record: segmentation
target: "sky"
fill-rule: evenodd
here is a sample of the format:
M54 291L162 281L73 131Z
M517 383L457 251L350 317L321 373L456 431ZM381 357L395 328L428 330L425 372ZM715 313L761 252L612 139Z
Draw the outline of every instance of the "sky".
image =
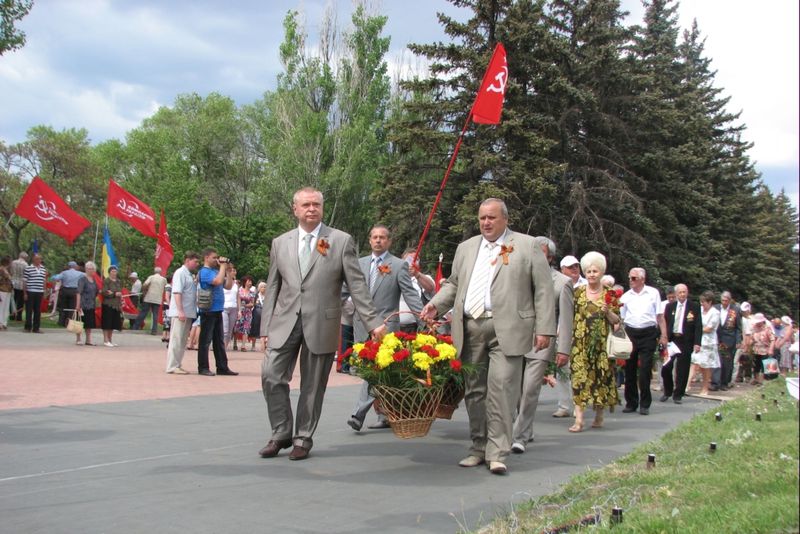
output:
M290 8L301 12L312 40L330 2L326 0L95 0L34 0L33 10L17 25L28 35L25 47L0 57L0 141L10 144L25 141L27 129L42 124L58 129L86 128L93 143L124 135L161 107L171 105L178 94L195 92L204 96L214 91L233 98L239 105L251 103L273 88L280 70L278 47L283 38L282 21ZM695 18L706 41L706 54L717 72L716 83L730 99L728 111L741 112L740 122L746 125L745 140L755 143L749 154L767 185L775 192L784 188L796 207L798 203L798 115L798 63L798 0L772 0L766 3L749 0L683 0L679 6L679 24L687 29ZM384 33L392 38L388 57L391 71L423 68L405 47L410 42L423 43L447 40L435 15L440 10L463 20L463 13L444 0L371 0L370 5L389 17ZM638 0L622 0L623 9L629 11L628 23L640 23L644 11ZM352 2L340 0L332 5L340 23L349 24Z

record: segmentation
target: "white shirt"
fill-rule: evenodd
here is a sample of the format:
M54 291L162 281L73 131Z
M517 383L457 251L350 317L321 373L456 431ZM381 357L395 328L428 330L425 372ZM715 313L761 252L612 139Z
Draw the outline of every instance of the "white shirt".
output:
M679 299L676 303L676 310L674 318L673 327L673 333L683 334L683 327L684 317L686 312L686 308L688 301L680 302ZM663 313L663 306L661 315Z
M237 308L237 298L239 290L238 284L235 281L230 289L224 289L224 308Z
M310 250L312 251L315 249L318 236L321 229L322 223L320 223L315 229L310 232L306 232L302 227L298 227L299 232L298 241L298 256L302 255L302 251L304 246L305 236L311 234Z
M179 312L175 298L176 293L181 295L183 311L186 317L194 319L197 315L196 298L196 286L192 275L188 268L184 265L179 268L174 272L171 284L172 288L167 316L170 317L179 317Z
M481 240L478 255L470 280L474 278L476 274L479 270L483 262L487 262L490 266L489 270L488 283L486 284L484 298L484 311L492 311L491 300L491 281L493 280L498 257L505 238L507 234L507 230L492 244L496 245L490 248L490 243L484 236ZM469 287L465 296L469 302ZM466 309L464 313L469 313Z
M581 275L579 275L578 281L574 284L573 288L576 289L581 286L588 285L588 280Z
M619 300L622 305L621 312L622 317L626 326L633 328L657 327L657 316L661 314L661 300L659 292L653 287L645 285L638 294L630 288Z

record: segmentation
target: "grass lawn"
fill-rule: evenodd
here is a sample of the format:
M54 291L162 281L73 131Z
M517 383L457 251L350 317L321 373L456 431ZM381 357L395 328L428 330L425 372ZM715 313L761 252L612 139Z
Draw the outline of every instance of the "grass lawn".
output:
M788 395L784 378L780 378L745 396L699 415L666 434L660 439L641 447L604 468L590 471L571 480L557 493L541 498L517 509L513 516L499 519L480 532L495 533L603 532L613 529L613 533L725 533L798 532L799 520L798 464L799 448L798 403ZM577 522L590 516L599 517L600 524L578 528ZM613 507L622 508L623 521L614 525L610 522ZM649 453L656 455L655 467L647 469L646 461ZM710 452L710 442L716 442L716 452ZM716 421L715 412L721 413L721 421ZM571 524L572 530L558 529ZM756 420L756 413L761 413L761 422Z

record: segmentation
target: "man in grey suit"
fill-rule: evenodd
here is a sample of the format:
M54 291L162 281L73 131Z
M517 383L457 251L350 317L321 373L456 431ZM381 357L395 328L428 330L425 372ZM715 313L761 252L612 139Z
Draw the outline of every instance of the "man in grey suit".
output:
M508 230L508 211L503 200L491 198L481 202L478 214L481 235L469 239L458 246L449 280L423 309L423 318L432 319L453 308L452 337L463 361L477 365L478 372L467 377L465 401L469 417L472 445L469 455L458 463L463 467L473 467L486 463L493 474L506 474L505 462L510 450L513 425L513 414L519 397L524 353L545 349L556 332L552 278L544 255L530 236Z
M388 250L391 245L391 235L389 229L382 225L376 225L370 231L369 240L372 253L359 259L359 264L362 272L367 281L373 304L379 317L385 321L388 333L399 330L399 315L390 316L398 312L401 294L411 310L419 314L422 308L422 303L418 293L414 287L409 272L409 263L391 254ZM354 411L347 424L356 431L360 430L375 399L370 396L368 384L364 381ZM354 316L354 340L362 343L368 336L367 329L357 312ZM372 429L389 428L388 423L382 415L377 422L368 427Z
M324 395L338 341L342 306L341 293L342 283L347 284L357 311L373 338L380 339L386 331L372 304L365 279L359 268L354 241L350 235L322 224L323 194L312 188L304 188L294 194L293 211L300 227L285 233L273 240L270 255L270 268L267 283L267 296L263 304L261 330L262 336L267 345L267 351L262 367L262 387L267 406L273 437L259 453L262 458L276 457L280 450L293 445L289 460L304 460L313 446L312 437L320 417ZM298 356L300 361L301 381L296 420L294 427L289 392L289 384Z
M557 321L557 331L556 342L545 349L528 352L524 356L524 370L521 397L517 416L514 422L512 452L524 454L527 443L534 440L533 425L543 378L551 361L555 358L557 367L561 369L568 364L572 346L574 303L573 280L552 267L550 271L553 285L555 310ZM541 248L547 259L548 263L552 264L557 250L553 241L543 236L534 237L534 243Z

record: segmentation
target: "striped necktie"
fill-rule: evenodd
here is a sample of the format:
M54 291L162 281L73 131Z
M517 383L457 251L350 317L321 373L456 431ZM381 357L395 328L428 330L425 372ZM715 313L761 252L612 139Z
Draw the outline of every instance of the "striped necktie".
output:
M479 255L479 263L470 282L468 290L468 297L465 308L470 316L475 319L479 318L485 311L485 295L491 269L492 252L496 243L489 243L485 246L488 250L488 255L484 253Z
M382 261L381 258L372 258L372 264L370 272L369 287L370 291L374 288L377 281L379 270L380 265Z

